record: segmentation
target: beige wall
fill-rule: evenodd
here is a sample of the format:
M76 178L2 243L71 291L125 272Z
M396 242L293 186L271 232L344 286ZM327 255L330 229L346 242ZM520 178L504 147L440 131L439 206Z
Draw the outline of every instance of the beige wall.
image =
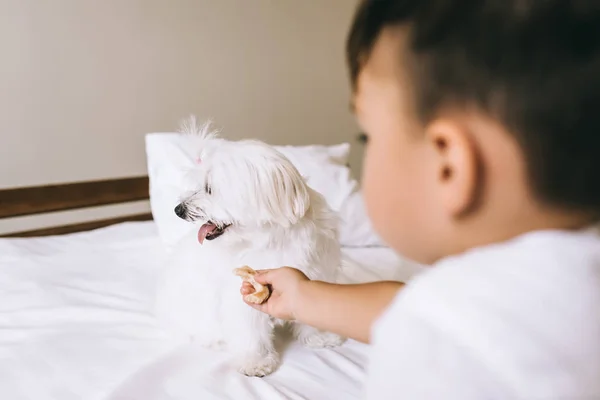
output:
M224 128L224 135L232 138L255 137L276 144L334 143L354 139L356 127L348 111L348 87L343 55L344 39L356 1L350 0L0 0L0 187L8 187L146 174L143 136L147 131L173 131L181 117L194 113L202 117L211 117ZM73 221L148 209L146 203L82 213L65 213L42 218L21 218L0 222L0 231L37 227L60 221ZM359 168L359 154L355 150L352 161L355 171Z

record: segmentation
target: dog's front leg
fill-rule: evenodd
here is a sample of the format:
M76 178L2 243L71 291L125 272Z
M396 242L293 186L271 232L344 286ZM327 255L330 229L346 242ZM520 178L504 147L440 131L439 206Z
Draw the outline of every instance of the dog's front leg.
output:
M235 313L229 314L224 331L226 335L226 341L233 354L236 367L240 373L250 376L263 377L271 373L278 367L280 360L279 355L274 347L273 340L273 323L268 315L259 312L242 303L242 307L237 309Z

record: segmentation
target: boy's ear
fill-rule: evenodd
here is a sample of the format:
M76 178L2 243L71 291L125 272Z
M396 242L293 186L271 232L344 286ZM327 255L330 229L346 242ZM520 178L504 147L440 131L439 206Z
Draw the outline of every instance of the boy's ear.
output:
M449 215L456 219L468 214L476 208L479 199L478 184L482 177L477 148L470 134L468 127L453 119L439 119L431 122L426 129L427 138L434 151L436 164L434 170L437 176L435 177L442 203Z

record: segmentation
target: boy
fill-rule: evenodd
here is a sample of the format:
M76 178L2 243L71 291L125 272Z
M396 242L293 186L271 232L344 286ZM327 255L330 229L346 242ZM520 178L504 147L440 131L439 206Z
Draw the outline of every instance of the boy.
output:
M366 390L368 399L600 399L600 236L593 228L600 211L600 8L596 0L370 0L360 4L349 37L347 49L355 114L368 137L362 186L370 215L379 234L399 253L433 266L405 285L393 281L359 285L334 285L310 280L292 267L262 272L255 280L272 286L272 297L257 309L277 317L295 320L373 344ZM240 292L251 292L246 284Z

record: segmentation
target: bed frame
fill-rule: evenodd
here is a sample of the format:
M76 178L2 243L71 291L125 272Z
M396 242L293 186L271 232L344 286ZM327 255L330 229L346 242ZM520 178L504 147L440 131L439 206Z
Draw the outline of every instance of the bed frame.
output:
M60 184L6 189L0 189L0 219L93 207L119 204L149 199L149 182L147 176L79 182ZM90 230L126 221L144 221L153 219L151 213L144 213L92 221L0 235L0 237L26 237L56 235Z

